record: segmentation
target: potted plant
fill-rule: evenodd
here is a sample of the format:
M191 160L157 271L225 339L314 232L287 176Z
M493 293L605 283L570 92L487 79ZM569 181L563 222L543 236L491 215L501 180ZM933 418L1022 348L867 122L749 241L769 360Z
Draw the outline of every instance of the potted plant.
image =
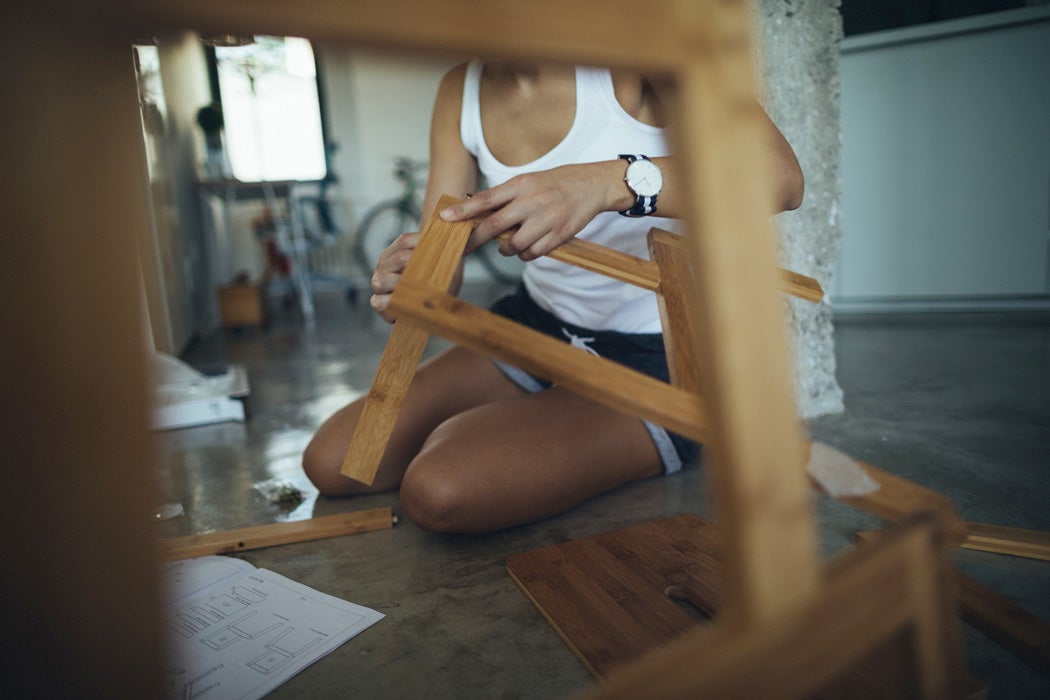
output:
M225 154L223 134L224 121L221 109L217 103L211 103L200 108L197 113L197 122L205 135L206 155L204 166L206 175L211 178L221 178L230 176L230 170Z

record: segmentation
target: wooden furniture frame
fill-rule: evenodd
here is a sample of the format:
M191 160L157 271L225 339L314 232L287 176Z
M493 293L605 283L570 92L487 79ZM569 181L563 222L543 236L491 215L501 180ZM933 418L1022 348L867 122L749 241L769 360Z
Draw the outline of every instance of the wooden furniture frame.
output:
M134 250L141 231L149 230L138 114L128 48L133 38L180 30L291 35L385 47L526 59L540 58L633 68L671 80L677 85L678 162L689 193L689 258L696 280L695 352L706 399L702 410L694 393L680 389L681 416L703 416L725 556L723 615L711 635L683 640L660 657L688 659L666 674L659 663L639 666L607 690L624 696L643 683L648 697L711 694L743 687L791 649L811 660L767 697L797 697L862 656L874 624L883 640L911 630L902 644L919 669L917 688L924 697L953 696L959 649L946 609L952 597L937 585L941 555L937 523L918 522L850 558L829 575L818 566L815 528L804 470L806 449L798 428L765 211L769 211L752 62L751 12L742 0L650 0L641 26L634 0L570 3L559 0L393 0L365 4L310 0L290 4L276 0L115 0L111 3L54 7L46 1L11 9L3 27L4 49L19 57L20 71L6 71L0 87L11 109L4 139L5 187L15 203L13 230L33 233L19 236L5 282L13 287L4 300L34 299L36 306L9 319L27 331L20 352L5 362L19 415L4 444L17 466L15 491L46 494L48 530L8 512L19 570L5 580L5 591L24 608L8 627L41 656L28 666L62 668L65 673L33 676L36 694L87 697L151 697L161 694L159 637L141 631L159 629L152 563L140 553L149 549L149 447L143 426L145 373L140 347L142 321L133 302L140 287ZM890 478L880 508L893 516L929 506L925 492L911 491ZM806 615L816 609L826 623L810 628ZM119 591L109 585L113 570L123 572ZM823 656L823 674L810 675L814 659ZM636 52L632 36L657 50ZM56 190L69 197L62 208L53 203ZM850 638L849 653L839 653L842 638ZM86 499L84 493L106 493L110 498Z
M653 262L581 240L572 240L551 252L550 257L658 293L672 380L669 385L612 362L582 355L569 345L455 298L447 292L474 222L445 223L435 213L458 200L446 194L423 228L418 246L391 299L390 308L398 316L366 401L363 412L343 463L342 474L371 485L430 333L435 333L481 353L494 355L597 401L653 421L701 442L707 439L707 429L699 401L700 382L694 359L690 290L693 284L681 237L654 228L647 237ZM815 302L823 298L823 291L814 279L786 271L780 272L784 290Z

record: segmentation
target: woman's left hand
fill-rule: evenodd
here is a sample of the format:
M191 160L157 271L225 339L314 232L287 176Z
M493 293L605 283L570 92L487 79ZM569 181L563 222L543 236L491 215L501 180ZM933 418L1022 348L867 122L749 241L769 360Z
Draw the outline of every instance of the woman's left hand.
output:
M600 212L612 209L618 194L621 199L628 192L622 181L623 162L613 161L609 163L594 163L563 166L549 170L519 175L502 184L479 193L440 212L441 219L449 222L485 217L472 233L466 249L470 252L505 231L514 231L509 239L500 241L499 248L502 255L515 255L525 261L541 257L577 234Z

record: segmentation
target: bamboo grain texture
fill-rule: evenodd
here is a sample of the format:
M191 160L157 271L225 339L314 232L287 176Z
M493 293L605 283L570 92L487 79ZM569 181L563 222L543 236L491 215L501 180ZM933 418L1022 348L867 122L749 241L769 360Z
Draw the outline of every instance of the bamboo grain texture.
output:
M416 325L396 321L388 341L340 470L343 475L366 484L372 484L428 339L428 333ZM439 201L402 276L401 285L419 284L431 289L448 289L458 266L472 227L470 222L446 223L436 213L458 200L445 195Z
M685 389L699 396L702 389L697 358L696 338L698 332L695 326L696 312L693 307L694 299L692 291L695 285L681 237L653 227L648 234L650 257L660 270L661 276L657 299L671 384Z
M964 548L1044 560L1050 560L1050 532L977 523L967 523L969 536L959 546Z
M661 272L657 263L581 239L572 238L546 254L552 259L600 274L651 291L658 291L660 287ZM810 302L818 303L824 299L824 292L817 279L784 269L778 269L782 291ZM664 236L682 240L681 236L654 227ZM513 235L513 231L500 234L496 239L507 240ZM482 220L474 219L475 226Z
M447 293L432 291L402 280L395 295L391 298L390 307L399 316L426 330L481 353L498 358L617 410L652 421L700 442L706 438L706 423L702 409L696 395L607 359L591 355L562 341L521 325L463 301Z
M956 571L955 578L959 609L959 613L963 620L987 636L1039 672L1050 676L1050 624L1025 609L1007 597L971 577ZM877 541L884 533L876 531L859 531L856 535L858 542L867 543Z
M162 561L170 561L219 554L226 554L286 544L296 543L392 528L395 520L390 507L372 509L317 517L307 520L269 524L203 534L164 539L160 541Z
M912 697L916 689L908 687L910 675L886 671L897 667L901 654L870 656L881 644L908 646L900 632L916 624L933 633L937 645L950 646L952 638L945 608L936 604L924 607L945 580L946 560L937 556L936 524L929 518L895 530L893 536L874 546L852 551L832 563L823 577L821 594L773 619L748 626L696 623L635 659L634 664L606 664L611 670L601 679L603 686L578 697L632 700L641 697L686 698L825 698L828 687L846 692L831 697ZM957 687L970 681L965 671L953 675L951 651L923 666L933 673L925 678L928 698L961 697ZM601 611L588 618L587 623L615 614L607 611L630 593L610 584L608 573L591 568L588 573L613 601L600 602ZM598 632L581 631L572 617L557 620L564 629L570 630L578 647L594 636L596 653L616 657L616 649ZM560 589L569 573L562 562L565 552L548 548L550 563L566 575L548 584ZM633 549L616 549L622 569L634 568ZM552 597L540 587L549 572L530 582L538 597ZM685 548L677 554L683 563L696 556L696 551ZM673 524L667 537L681 541L681 524ZM725 578L718 571L704 574L721 585ZM943 626L949 631L943 637L935 631Z

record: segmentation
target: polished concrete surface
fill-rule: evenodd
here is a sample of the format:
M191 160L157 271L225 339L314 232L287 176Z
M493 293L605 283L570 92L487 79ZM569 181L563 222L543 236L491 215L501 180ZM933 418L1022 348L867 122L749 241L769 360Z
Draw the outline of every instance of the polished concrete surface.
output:
M711 515L702 461L678 474L622 488L549 520L483 537L432 535L403 519L394 529L244 553L241 557L329 594L382 611L386 618L280 687L274 698L372 697L377 698L562 698L592 683L588 673L506 574L503 561L510 554L683 512ZM946 493L968 520L1050 531L1050 316L957 315L843 319L836 326L838 376L846 394L847 412L811 422L811 435L866 461ZM202 371L220 371L233 362L246 366L253 391L247 401L249 420L159 433L159 503L180 502L187 514L160 524L164 534L189 534L396 504L396 493L349 499L319 498L299 470L300 455L313 430L330 412L366 391L384 345L388 327L374 318L363 303L352 305L334 293L318 295L318 321L310 327L278 305L269 328L220 331L193 344L183 358ZM1050 562L961 550L955 559L961 569L1050 621ZM971 628L965 630L970 669L990 685L990 698L1050 697L1050 678L1038 674ZM854 531L880 526L877 519L822 497L817 502L824 554L829 556L851 544ZM269 505L253 486L275 477L291 480L307 497L294 509ZM477 288L466 295L478 302L496 290ZM429 353L446 344L433 340Z

